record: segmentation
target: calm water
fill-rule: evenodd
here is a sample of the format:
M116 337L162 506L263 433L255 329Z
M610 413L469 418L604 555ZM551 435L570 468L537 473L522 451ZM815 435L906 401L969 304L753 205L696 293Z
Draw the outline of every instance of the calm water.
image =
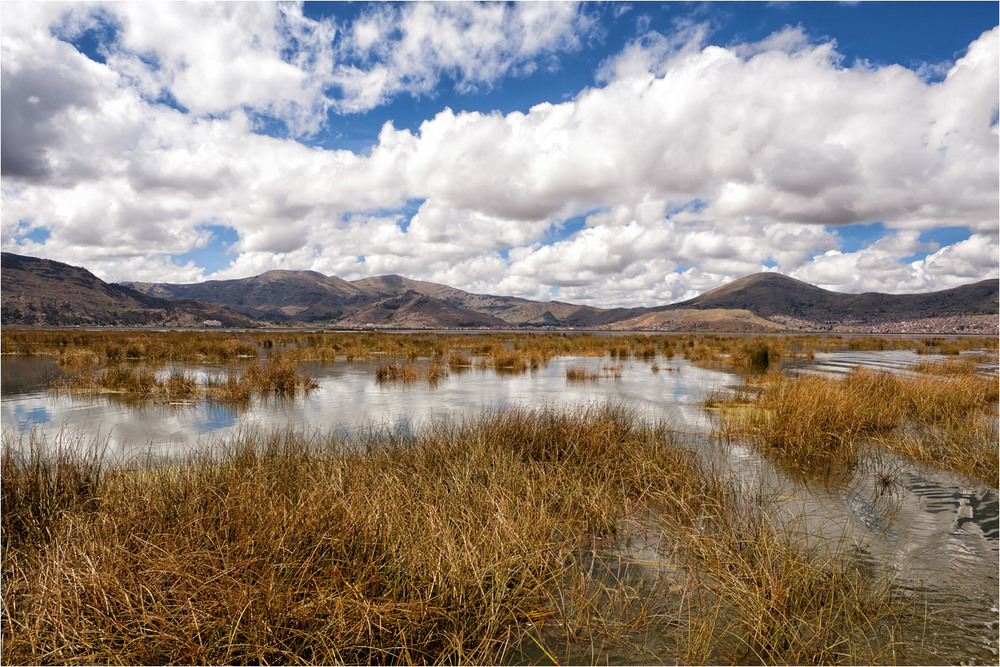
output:
M47 390L48 383L61 372L49 359L3 361L3 396L0 406L5 436L33 431L51 440L63 433L85 433L115 455L152 451L163 454L182 453L222 436L250 428L272 429L290 427L320 431L350 429L372 423L414 429L434 419L468 417L486 409L520 405L572 405L618 399L652 419L667 419L680 430L701 430L709 427L708 416L697 405L707 390L739 385L741 376L697 367L679 358L657 360L662 370L654 373L649 363L585 357L556 358L540 369L520 374L499 374L490 369L473 368L454 373L434 386L427 383L377 383L374 376L378 362L313 364L303 366L320 387L292 398L256 398L247 409L195 400L178 403L124 401L108 396L85 397L55 394ZM166 375L178 367L200 379L232 372L233 366L165 366L157 371ZM588 372L610 376L585 382L567 382L566 366L586 366ZM607 368L621 367L618 379Z
M653 372L649 362L563 356L534 372L512 375L481 369L453 372L434 387L425 382L380 384L375 381L375 362L322 364L305 366L320 388L288 399L256 399L245 409L197 400L173 404L158 402L126 402L110 397L85 397L53 394L46 387L63 373L51 360L3 358L0 410L5 445L25 447L31 434L51 444L98 446L113 456L178 456L208 446L220 437L251 429L297 428L324 432L350 430L372 423L410 431L439 418L461 419L483 411L511 406L570 406L611 400L624 402L649 419L669 421L676 430L691 433L690 442L701 454L732 469L753 488L780 497L784 507L820 539L853 542L861 560L892 575L901 590L920 593L938 616L954 624L932 639L943 662L997 664L999 564L998 490L970 483L948 473L906 462L884 453L832 484L808 483L784 472L747 445L723 445L703 436L712 430L712 416L697 405L707 393L740 385L742 376L696 366L680 358L657 358L658 372ZM842 373L858 365L903 372L918 361L935 358L904 351L817 353L812 361L796 360L788 369L794 372ZM577 366L608 377L583 382L567 382L566 367ZM232 366L183 366L201 379L234 371ZM656 550L638 540L628 553L647 561ZM167 365L157 371L168 375L174 367Z

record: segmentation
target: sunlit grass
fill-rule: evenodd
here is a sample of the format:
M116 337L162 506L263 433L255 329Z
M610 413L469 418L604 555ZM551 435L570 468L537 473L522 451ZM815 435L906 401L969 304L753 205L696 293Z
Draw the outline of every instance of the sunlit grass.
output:
M161 380L151 368L126 364L114 364L103 369L81 368L55 384L55 390L75 394L121 394L137 398L162 398L170 400L204 397L221 400L244 401L255 395L282 394L286 395L317 387L309 375L288 364L274 363L254 363L243 368L241 372L228 374L222 377L211 377L201 386L195 379L183 371L173 370L168 378Z
M620 407L601 407L572 412L515 410L488 412L464 423L440 422L415 435L369 428L345 439L288 432L238 434L201 459L155 468L111 468L98 458L50 457L6 448L3 455L3 658L6 663L283 663L342 664L503 663L528 642L552 657L561 655L566 642L595 646L597 663L608 660L601 647L635 647L637 658L657 663L761 660L769 662L890 661L900 610L881 581L854 567L851 553L808 547L806 537L773 519L772 505L705 469L661 426L652 426ZM593 554L642 521L681 568L672 583L608 577L594 567ZM652 628L672 638L651 654L637 641ZM872 628L892 628L888 639Z
M746 387L734 397L708 397L710 407L725 407L726 428L749 435L760 446L778 456L785 465L809 472L825 472L854 463L859 447L875 443L918 462L928 463L995 485L998 479L996 424L997 418L998 386L996 378L964 373L949 377L903 376L857 368L842 378L808 374L795 378L773 373Z

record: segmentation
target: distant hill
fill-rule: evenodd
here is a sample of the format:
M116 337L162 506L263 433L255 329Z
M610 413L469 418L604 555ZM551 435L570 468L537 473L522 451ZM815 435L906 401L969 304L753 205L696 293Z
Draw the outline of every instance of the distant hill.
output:
M779 323L767 320L743 309L673 309L648 312L608 325L612 330L643 330L667 332L676 331L715 331L738 332L758 332L763 333L785 331L788 327Z
M220 305L257 320L277 322L324 322L335 321L354 312L358 306L371 303L369 296L353 284L335 276L328 276L312 271L274 270L249 278L185 284L147 283L122 283L144 294L169 299L192 299Z
M106 284L84 269L60 263L3 253L3 323L49 325L188 325L215 318L227 325L280 324L294 326L334 326L400 328L510 328L559 327L624 330L754 332L787 331L851 331L873 333L996 333L1000 282L994 279L939 292L905 295L836 293L775 273L761 273L741 278L687 301L651 308L603 309L560 302L542 302L514 297L469 293L449 286L391 275L349 281L311 271L271 271L249 278L188 284L146 283Z
M352 283L368 293L384 297L395 295L404 289L439 299L457 307L496 317L512 325L523 326L549 326L594 327L619 321L647 310L642 308L603 309L554 301L541 302L515 297L470 293L445 285L409 279L396 275L387 275L356 280Z
M2 269L2 287L0 291L0 320L5 325L78 326L197 326L208 320L218 320L225 326L259 326L253 320L215 305L186 300L174 301L148 296L124 286L104 282L85 269L54 261L3 252L0 258Z
M360 309L353 314L341 319L338 324L349 326L383 326L412 328L507 328L511 324L502 319L453 305L445 301L408 289L400 295L388 296Z
M659 311L683 309L743 309L763 318L785 324L795 323L807 327L858 326L867 327L910 320L957 317L995 316L999 313L1000 281L993 279L951 289L927 293L898 295L878 293L847 294L829 291L777 273L757 273L734 281L692 299L655 309Z
M274 322L359 326L416 327L419 321L425 328L540 326L594 327L624 319L647 309L620 309L608 310L557 302L537 302L514 297L473 294L448 286L391 275L367 278L351 282L310 271L270 271L250 278L190 284L124 283L145 294L170 299L186 298L215 303L257 319ZM417 315L414 303L403 309L399 298L408 294L426 297L418 302L425 312Z

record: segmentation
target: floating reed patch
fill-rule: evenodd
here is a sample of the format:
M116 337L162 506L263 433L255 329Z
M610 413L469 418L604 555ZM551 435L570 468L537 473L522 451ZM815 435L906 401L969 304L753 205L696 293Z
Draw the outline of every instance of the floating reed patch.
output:
M450 369L455 370L466 369L472 367L472 363L468 355L461 351L452 350L449 355L448 364Z
M125 364L113 365L101 370L85 368L54 384L54 390L71 393L88 394L112 393L138 398L163 398L175 400L203 397L213 399L233 401L244 401L255 395L288 394L317 387L309 375L288 364L272 363L254 363L249 365L238 374L231 374L223 378L209 378L203 386L187 373L175 369L167 379L159 379L153 371L146 367Z
M602 377L602 375L597 373L591 373L582 365L571 365L566 367L566 377L568 381L573 382L593 381Z
M446 365L440 361L433 361L425 368L411 362L391 362L379 364L375 372L376 379L379 383L388 382L411 382L426 380L433 384L448 376L448 370Z

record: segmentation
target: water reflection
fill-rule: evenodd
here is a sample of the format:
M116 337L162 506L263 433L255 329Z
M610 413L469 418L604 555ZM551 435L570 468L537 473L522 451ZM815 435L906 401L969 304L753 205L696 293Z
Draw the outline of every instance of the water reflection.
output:
M710 427L709 418L696 406L706 392L740 383L739 375L697 367L680 358L654 360L661 368L654 373L651 362L614 360L621 373L603 370L611 363L607 358L559 357L539 369L520 374L500 374L489 368L473 368L453 373L433 386L426 382L375 382L376 362L358 363L307 364L304 368L320 387L293 397L256 397L243 406L197 400L168 403L161 400L134 400L113 396L78 396L54 394L29 383L4 394L0 407L5 432L40 430L49 435L61 430L110 433L108 445L122 454L137 444L145 451L151 446L165 453L187 451L207 438L227 435L248 428L295 428L326 431L359 428L369 423L414 429L440 418L460 419L488 409L503 409L513 405L575 405L618 400L638 410L646 418L669 420L678 430L701 431ZM201 381L232 371L227 367L167 365L156 370L162 378L179 369ZM567 382L566 367L581 366L601 378L585 382Z

